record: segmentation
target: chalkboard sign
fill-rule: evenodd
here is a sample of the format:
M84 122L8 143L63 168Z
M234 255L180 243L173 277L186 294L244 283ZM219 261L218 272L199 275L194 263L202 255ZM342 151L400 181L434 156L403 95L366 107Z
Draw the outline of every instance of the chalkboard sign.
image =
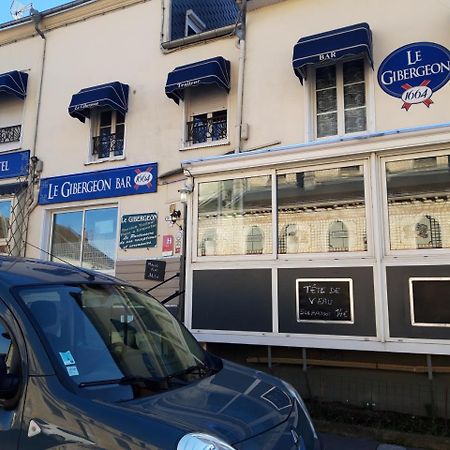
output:
M354 323L353 310L353 280L350 278L330 278L308 279L296 279L297 322L306 322L335 323L350 324Z
M120 241L119 245L121 249L126 249L148 247L156 247L157 231L157 213L143 213L145 214L124 215L122 216L120 233Z
M413 277L409 279L409 286L411 317L411 322L413 326L423 326L450 327L450 277Z
M165 276L166 262L161 260L146 260L145 271L144 278L149 280L160 281L164 281Z

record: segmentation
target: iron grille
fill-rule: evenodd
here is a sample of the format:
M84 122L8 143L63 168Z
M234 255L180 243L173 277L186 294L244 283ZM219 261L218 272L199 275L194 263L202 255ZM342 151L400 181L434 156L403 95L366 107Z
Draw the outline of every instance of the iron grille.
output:
M103 135L94 137L93 138L92 154L98 158L107 158L111 156L119 156L123 155L124 141L123 135L112 134Z
M194 117L194 120L187 122L187 137L186 142L192 144L202 143L204 142L221 140L227 138L227 114L225 110L224 112L214 113L212 117L207 117L206 114Z
M1 128L0 129L0 143L5 143L16 142L20 141L21 131L21 125L14 125L16 126L12 126Z

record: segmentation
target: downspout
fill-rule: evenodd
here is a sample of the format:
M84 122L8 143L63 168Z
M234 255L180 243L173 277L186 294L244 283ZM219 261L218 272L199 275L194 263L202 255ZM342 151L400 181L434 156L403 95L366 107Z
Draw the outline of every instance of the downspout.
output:
M47 41L44 32L39 27L43 17L41 13L32 7L31 11L31 15L35 30L40 37L44 40L41 69L39 88L38 101L36 113L36 118L33 142L33 147L31 151L29 182L33 190L33 196L29 207L27 213L25 230L24 231L24 246L23 253L26 257L27 242L28 238L28 230L30 214L34 210L38 203L38 191L34 186L38 184L38 180L43 168L43 163L36 155L36 150L37 138L40 115L42 92L43 80L46 57L46 49Z
M239 68L238 75L237 98L236 130L237 140L235 151L235 153L240 153L242 150L242 138L243 116L243 105L244 83L246 48L246 22L247 4L247 0L241 0L241 9L240 16L241 14L240 26L237 32L239 39Z

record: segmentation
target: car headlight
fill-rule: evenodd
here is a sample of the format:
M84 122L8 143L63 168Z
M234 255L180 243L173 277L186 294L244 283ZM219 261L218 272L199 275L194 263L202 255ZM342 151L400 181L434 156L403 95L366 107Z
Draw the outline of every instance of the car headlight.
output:
M235 450L234 448L222 440L216 437L207 434L199 433L191 433L184 436L179 442L177 446L177 450Z
M310 416L306 406L303 400L300 395L294 387L285 381L283 379L282 381L285 387L288 391L292 398L296 400L303 412L308 421L311 428L313 432L314 436L315 439L319 439L317 435Z

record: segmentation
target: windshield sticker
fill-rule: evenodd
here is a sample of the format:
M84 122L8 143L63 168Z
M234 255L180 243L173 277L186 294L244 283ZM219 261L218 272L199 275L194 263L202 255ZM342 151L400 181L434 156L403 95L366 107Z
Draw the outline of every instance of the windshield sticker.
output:
M67 352L59 352L60 355L63 362L65 366L67 366L75 364L75 361L70 351L65 351Z
M74 366L67 366L66 368L69 376L78 376L79 374L78 370L76 366L77 365L72 365Z

